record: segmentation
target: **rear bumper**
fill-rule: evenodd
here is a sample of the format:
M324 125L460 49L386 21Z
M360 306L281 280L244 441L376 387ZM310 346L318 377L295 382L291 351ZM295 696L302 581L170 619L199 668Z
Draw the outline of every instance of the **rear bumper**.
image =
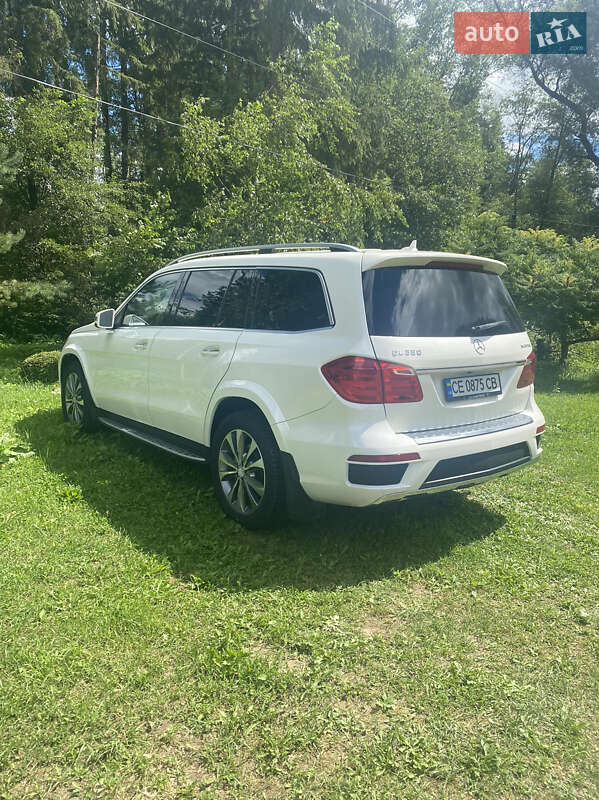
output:
M361 409L359 419L339 420L339 408L328 407L290 422L280 423L280 432L286 443L285 449L292 454L298 470L301 485L309 498L321 502L360 507L401 499L414 494L430 493L477 484L526 466L539 457L541 452L536 433L538 427L544 423L544 418L533 399L524 413L529 421L518 419L516 425L506 428L504 424L489 424L490 432L477 432L467 436L462 429L455 438L449 438L448 430L437 429L437 436L430 430L423 436L394 433L385 419L381 421L378 406ZM352 480L361 474L369 475L369 483L377 483L372 470L385 470L385 474L393 477L395 482L370 485L350 482L348 457L358 454L383 455L415 452L421 459L402 465L406 469L389 469L389 465L370 465L361 473L353 471Z

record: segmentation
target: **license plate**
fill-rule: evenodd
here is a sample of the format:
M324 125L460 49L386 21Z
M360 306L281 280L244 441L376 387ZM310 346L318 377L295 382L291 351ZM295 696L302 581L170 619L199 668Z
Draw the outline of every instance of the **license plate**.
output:
M501 387L500 376L497 372L492 374L452 377L444 379L445 396L448 401L492 395L501 394Z

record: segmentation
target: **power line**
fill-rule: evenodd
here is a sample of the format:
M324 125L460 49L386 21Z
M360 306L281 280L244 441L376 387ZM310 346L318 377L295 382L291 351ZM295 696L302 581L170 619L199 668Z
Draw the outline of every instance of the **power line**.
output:
M110 5L132 14L140 18L192 39L206 46L214 49L238 59L243 62L246 62L264 70L276 74L276 71L270 67L255 61L251 59L202 39L195 35L174 27L136 11L113 0L104 0L104 2Z
M135 114L173 126L181 128L188 128L189 126L169 120L144 112L124 106L79 92L72 90L35 78L9 70L1 68L0 72L5 72L13 76L34 82L43 86L65 92L75 96L81 97L96 103L112 107Z
M363 0L355 0L369 10L385 20L396 30L396 25L394 21L389 17L384 14Z
M181 123L134 109L56 85L49 82L6 69L0 70L15 77L30 81L45 87L68 93L85 99L95 103L111 107L147 118L182 129L197 130L194 126ZM370 183L378 183L377 179L369 178L346 171L330 168L320 162L315 162L320 168L333 175L341 175L345 177L351 177L359 181ZM261 151L282 160L286 157L280 152L264 146L239 142L240 146L256 151Z
M215 49L221 52L234 57L241 61L254 65L274 75L278 74L276 70L269 66L255 61L232 51L213 44L197 36L167 24L136 11L131 8L113 0L104 0L104 2L145 20L192 39L199 43ZM298 79L294 79L295 84L304 89L313 90L314 87ZM119 72L120 70L110 67L106 68Z

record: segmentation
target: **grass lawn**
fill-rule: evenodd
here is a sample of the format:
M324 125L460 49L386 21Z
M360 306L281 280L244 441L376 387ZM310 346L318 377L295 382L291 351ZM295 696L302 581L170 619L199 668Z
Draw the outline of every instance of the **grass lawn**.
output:
M18 382L15 361L40 348L0 345L0 769L0 799L34 798L402 798L597 798L599 790L599 403L598 350L574 360L568 376L540 375L539 402L548 420L544 454L534 467L474 489L419 498L366 511L331 509L321 522L250 534L221 515L211 491L207 471L113 433L81 435L62 424L57 387Z

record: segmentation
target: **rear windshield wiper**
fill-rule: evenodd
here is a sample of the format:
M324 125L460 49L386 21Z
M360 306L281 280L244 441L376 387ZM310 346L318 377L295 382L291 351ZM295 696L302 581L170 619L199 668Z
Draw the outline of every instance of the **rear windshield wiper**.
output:
M500 327L506 324L506 320L499 320L497 321L489 322L477 325L471 326L471 330L474 332L489 331L495 328Z

